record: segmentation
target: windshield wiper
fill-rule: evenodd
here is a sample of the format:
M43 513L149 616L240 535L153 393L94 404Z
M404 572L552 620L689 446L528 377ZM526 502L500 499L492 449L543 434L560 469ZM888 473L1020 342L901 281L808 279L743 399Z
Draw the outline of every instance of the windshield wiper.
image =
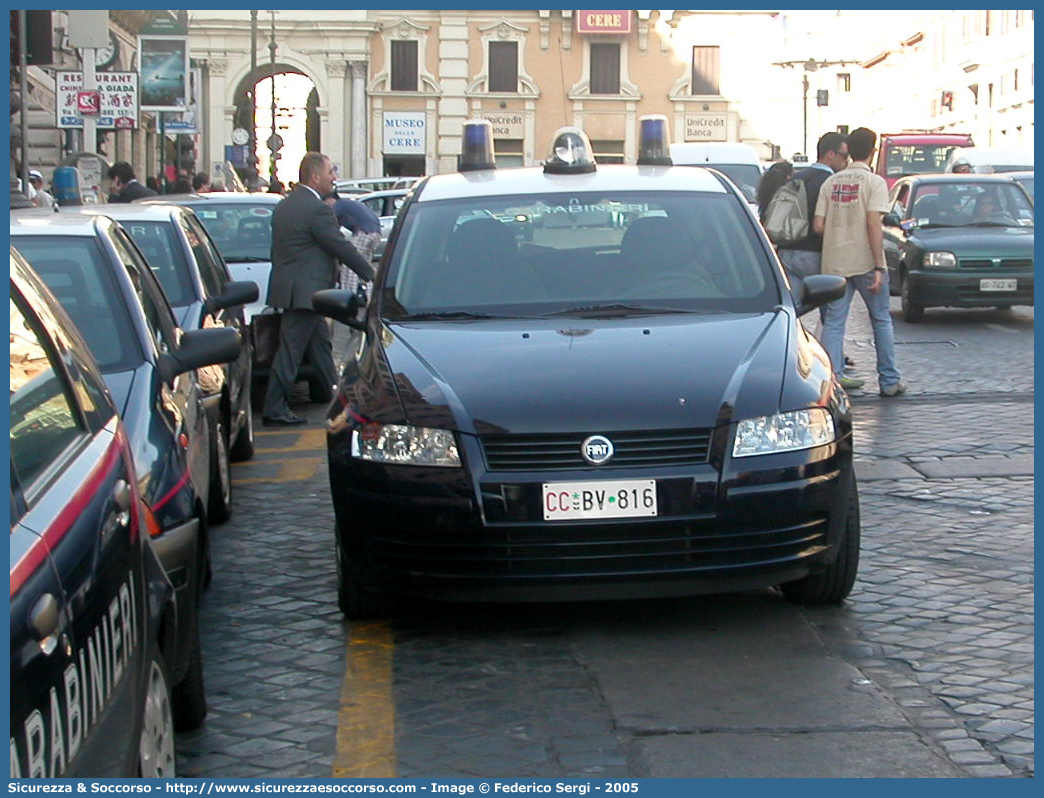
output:
M270 262L270 257L251 256L243 255L225 255L224 259L226 263L249 262L253 263L260 262Z
M971 222L963 226L977 226L1000 227L1018 227L1023 226L1016 223L1010 222L1006 222L983 220L984 221Z
M445 311L441 312L432 312L409 314L399 317L396 321L434 320L475 319L522 318L525 317L500 314L477 313L462 311Z
M929 223L914 225L917 229L944 228L952 228L956 226L956 225L944 223L934 222Z
M636 305L620 303L582 305L559 311L555 311L544 315L547 316L562 316L577 315L588 316L611 315L652 314L669 314L709 312L705 311L650 305Z

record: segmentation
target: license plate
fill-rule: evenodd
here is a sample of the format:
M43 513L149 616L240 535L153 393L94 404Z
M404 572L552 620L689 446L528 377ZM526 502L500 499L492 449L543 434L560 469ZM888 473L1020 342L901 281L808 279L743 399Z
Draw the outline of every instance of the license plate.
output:
M991 291L1013 291L1017 290L1017 279L995 279L980 279L980 291L986 292Z
M543 516L545 521L564 521L594 519L613 519L657 516L656 480L621 480L617 481L595 481L543 483Z

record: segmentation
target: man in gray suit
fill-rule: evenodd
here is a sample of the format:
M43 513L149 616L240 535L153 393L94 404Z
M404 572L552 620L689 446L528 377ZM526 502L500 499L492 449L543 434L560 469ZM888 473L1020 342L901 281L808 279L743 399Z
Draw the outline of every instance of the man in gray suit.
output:
M338 261L343 262L363 280L370 281L374 275L373 268L343 236L332 210L322 199L333 191L333 167L328 157L318 152L308 152L301 161L298 182L292 192L275 207L272 220L272 270L270 275L267 302L270 306L283 309L280 327L280 343L271 367L262 416L264 426L294 426L307 421L289 410L288 398L305 352L327 385L336 383L329 323L312 310L312 296L315 291L335 287Z

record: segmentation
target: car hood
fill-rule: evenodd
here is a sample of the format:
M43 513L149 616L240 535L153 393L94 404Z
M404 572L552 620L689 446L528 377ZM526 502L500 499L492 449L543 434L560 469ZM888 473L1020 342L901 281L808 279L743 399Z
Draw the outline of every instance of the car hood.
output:
M959 257L981 257L1032 256L1034 241L1034 229L1030 227L1002 227L980 226L978 227L940 228L917 229L911 240L927 251L952 251Z
M777 413L788 364L788 339L795 321L784 311L770 313L593 320L572 318L562 320L392 323L384 336L385 375L392 375L405 417L410 424L451 428L476 434L646 429L651 427L706 428L733 418Z

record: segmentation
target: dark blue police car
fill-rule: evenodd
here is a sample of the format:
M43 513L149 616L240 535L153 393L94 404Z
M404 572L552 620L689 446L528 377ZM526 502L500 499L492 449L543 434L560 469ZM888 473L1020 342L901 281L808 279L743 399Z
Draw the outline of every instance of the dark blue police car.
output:
M496 170L487 124L469 123L460 173L432 176L416 185L396 221L364 320L356 320L357 299L336 291L316 293L315 309L354 328L328 423L329 470L335 515L340 608L350 618L383 613L394 593L467 600L585 599L677 595L779 585L795 601L836 602L848 595L857 572L860 527L849 404L820 345L802 326L799 316L841 294L843 279L821 275L790 283L743 196L725 176L708 169L670 166L662 119L642 119L643 140L637 165L596 166L587 137L576 127L560 130L544 168ZM501 220L525 219L526 230Z

